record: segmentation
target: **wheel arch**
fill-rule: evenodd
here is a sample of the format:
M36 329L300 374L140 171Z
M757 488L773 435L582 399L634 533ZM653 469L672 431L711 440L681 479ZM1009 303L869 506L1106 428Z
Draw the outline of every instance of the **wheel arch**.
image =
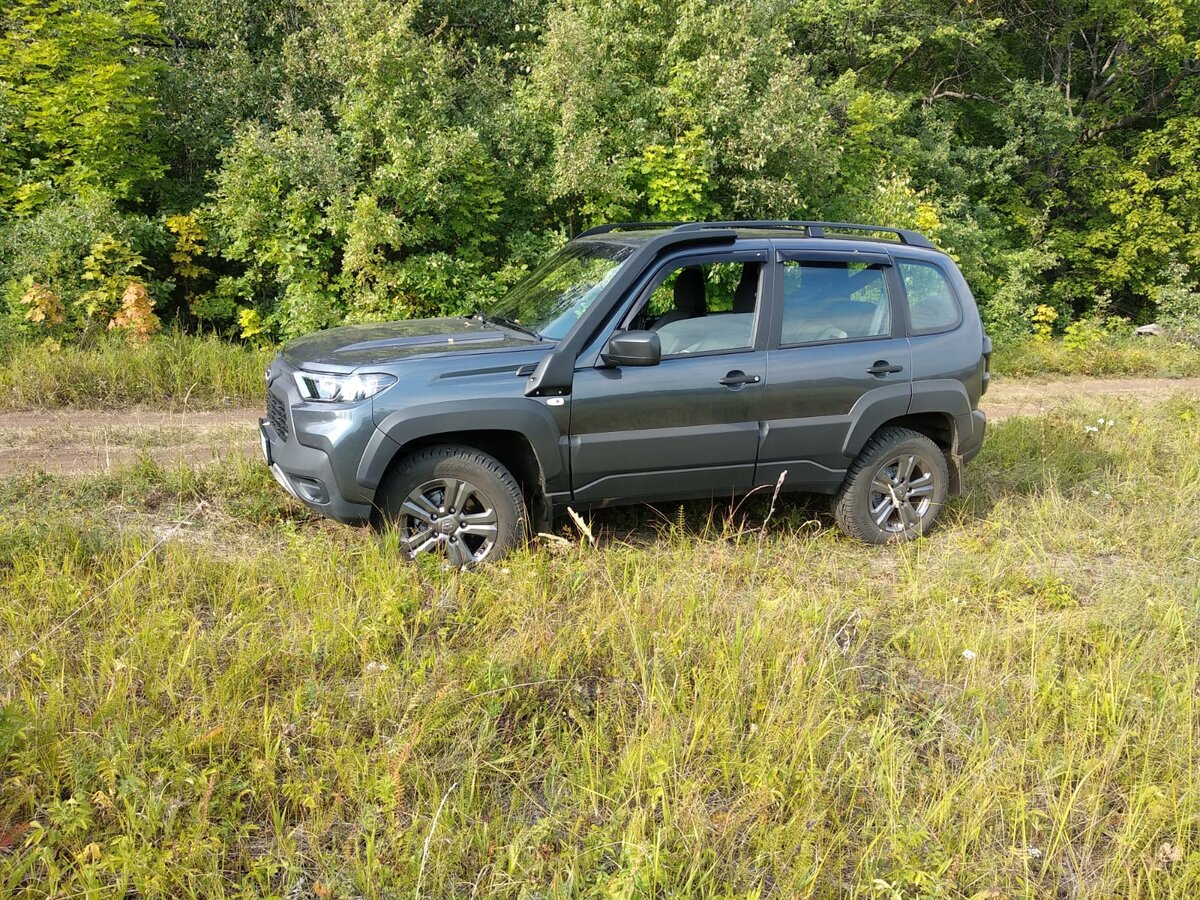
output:
M373 481L376 489L383 485L392 472L414 453L429 447L443 445L464 446L490 455L509 470L520 485L535 525L542 529L550 513L547 485L547 472L533 440L525 432L512 428L460 428L438 430L413 429L403 442L390 438L371 457L368 477Z
M907 414L893 418L883 423L878 430L893 426L906 428L928 437L941 451L946 460L949 473L949 496L957 496L961 493L963 461L958 452L958 433L955 417L945 412L922 412Z
M959 438L964 423L969 423L972 410L971 400L963 383L953 379L934 379L913 383L907 402L901 403L898 396L885 394L856 412L854 426L848 435L843 451L848 458L854 458L880 429L890 426L905 427L929 437L944 454L950 474L950 495L961 494L963 461L959 446ZM866 394L863 401L873 395Z

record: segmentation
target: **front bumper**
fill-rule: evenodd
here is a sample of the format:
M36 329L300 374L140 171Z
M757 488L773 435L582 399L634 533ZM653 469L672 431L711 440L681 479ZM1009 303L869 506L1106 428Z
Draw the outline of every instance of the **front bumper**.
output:
M271 366L269 416L259 420L261 449L266 463L278 483L291 495L318 513L343 523L359 525L368 521L373 509L374 491L358 483L356 474L367 445L375 429L369 402L354 404L316 404L302 402L289 371L278 360Z
M370 502L356 502L343 497L330 457L323 451L302 446L296 439L284 441L266 418L260 420L260 433L265 461L275 479L285 491L315 511L334 520L348 524L362 524L368 521L373 507Z

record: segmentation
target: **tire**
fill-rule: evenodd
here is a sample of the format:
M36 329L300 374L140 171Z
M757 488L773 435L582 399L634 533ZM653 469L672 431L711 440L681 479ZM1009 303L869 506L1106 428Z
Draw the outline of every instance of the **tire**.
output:
M375 525L391 527L398 533L401 548L412 558L424 553L443 554L451 565L459 568L497 560L525 539L526 505L519 485L510 472L495 458L474 448L457 445L438 445L415 451L391 471L377 493Z
M948 494L949 470L943 453L931 439L911 429L889 426L876 432L853 462L841 487L833 499L833 510L839 527L850 536L871 544L907 541L928 533L934 525Z

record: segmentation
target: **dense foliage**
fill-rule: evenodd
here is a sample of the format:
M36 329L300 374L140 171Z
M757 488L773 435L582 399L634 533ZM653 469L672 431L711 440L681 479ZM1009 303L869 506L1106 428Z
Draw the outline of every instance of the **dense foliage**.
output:
M142 340L164 320L266 342L337 322L468 310L497 295L548 249L589 224L610 218L791 217L869 220L922 229L960 260L997 335L1030 332L1038 319L1058 332L1083 319L1095 331L1109 318L1200 318L1200 5L1196 0L957 0L811 0L659 0L5 0L0 18L0 331L54 344L114 327Z

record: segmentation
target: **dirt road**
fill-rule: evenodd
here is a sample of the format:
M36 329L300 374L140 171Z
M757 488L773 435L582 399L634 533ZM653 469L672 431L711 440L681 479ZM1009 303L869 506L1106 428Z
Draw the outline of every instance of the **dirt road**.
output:
M0 412L0 477L40 471L69 474L99 472L127 465L144 453L161 464L187 463L197 465L228 455L252 456L258 453L256 422L262 412L257 408L205 412L172 413L159 410L128 409L111 411L63 410ZM992 422L1014 415L1035 415L1081 398L1107 396L1151 403L1176 393L1200 393L1200 379L1132 379L1077 379L1050 381L1020 380L998 380L984 398L983 406Z

